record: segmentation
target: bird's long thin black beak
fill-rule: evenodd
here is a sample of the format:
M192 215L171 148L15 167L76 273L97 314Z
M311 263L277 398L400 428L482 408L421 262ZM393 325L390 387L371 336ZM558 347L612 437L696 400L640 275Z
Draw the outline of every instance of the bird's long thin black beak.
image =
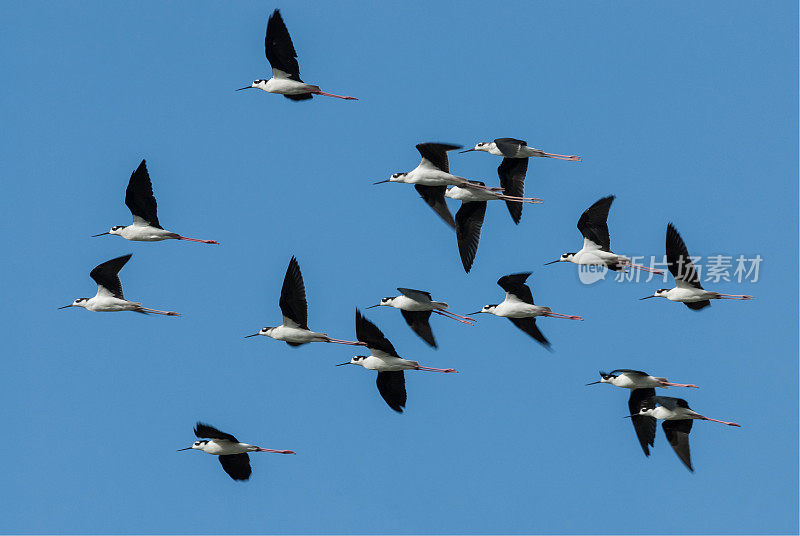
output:
M346 363L341 363L336 365L336 366L340 366L352 364L349 362L344 362Z
M259 333L255 333L257 334L253 334L251 335L245 336L245 338L249 338L254 337L259 335Z
M252 86L245 86L247 87L243 87L235 90L235 91L239 91L247 89L250 89L254 87Z
M470 315L479 314L483 312L481 311L476 311L478 312L468 313Z
M176 452L187 450L193 449L191 448L193 447L188 447L186 448L178 449Z
M110 234L110 232L99 233L101 234L92 235L91 237L97 237Z
M474 147L473 149L463 150L465 151L459 151L459 154L463 154L463 153L475 151Z
M585 384L586 386L595 384L602 383L601 381L596 381L594 382L593 382Z
M552 261L544 264L544 265L548 265L559 262L560 258L559 260Z
M373 185L381 184L382 183L391 182L388 178L387 180L377 181L379 182L374 182Z
M642 300L655 297L656 296L650 295L652 296L649 296L645 297L639 299Z
M57 308L58 310L67 308L72 306L72 304L67 305L62 307Z
M636 415L629 415L627 416L622 417L625 418L632 418L634 416L638 416Z
M377 305L373 305L365 308L365 309L369 309L377 307L381 305L382 304L375 304Z

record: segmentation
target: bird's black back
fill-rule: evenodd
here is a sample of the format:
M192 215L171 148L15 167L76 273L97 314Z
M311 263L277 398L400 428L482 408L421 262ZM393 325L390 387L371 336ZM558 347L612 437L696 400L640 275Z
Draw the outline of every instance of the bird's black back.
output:
M198 421L194 429L195 437L202 438L217 439L230 441L236 443L240 442L235 437L230 434L225 433L208 424Z

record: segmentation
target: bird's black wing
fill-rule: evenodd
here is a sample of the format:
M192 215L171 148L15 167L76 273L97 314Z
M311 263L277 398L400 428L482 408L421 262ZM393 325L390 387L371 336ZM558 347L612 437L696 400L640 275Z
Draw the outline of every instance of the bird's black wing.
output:
M702 300L704 301L690 302L684 302L684 305L693 310L700 310L711 305L710 300Z
M532 337L549 350L551 346L549 342L541 332L536 325L535 318L533 317L526 317L524 318L509 318L510 321L517 327Z
M404 371L398 371L378 372L376 381L379 392L390 408L399 413L402 413L407 399L404 377Z
M232 479L241 481L248 480L251 475L252 471L250 464L248 453L239 453L241 454L223 455L218 456L221 465L223 469Z
M294 256L290 260L285 276L282 287L279 302L279 306L284 317L294 322L302 329L308 329L307 322L307 302L305 288L303 279L298 262Z
M416 147L423 159L428 161L434 166L444 172L449 173L449 164L447 155L447 151L463 148L462 146L449 144L437 143L421 143L416 145Z
M107 261L96 266L90 273L90 277L97 283L99 292L101 287L107 290L112 296L120 299L124 299L122 287L118 274L119 272L132 256L132 254L128 254Z
M314 94L310 93L303 93L301 94L284 94L283 96L291 100L296 101L307 100L312 98Z
M667 228L666 237L666 255L669 270L675 279L677 284L682 282L697 289L702 289L699 276L696 269L692 264L688 250L682 238L672 223L669 223Z
M451 213L445 201L446 186L428 186L416 184L415 188L426 203L451 227L455 227L455 222Z
M457 211L455 219L456 225L456 235L459 252L465 272L469 273L478 249L479 242L487 204L487 201L477 201L473 202L462 202L461 208Z
M524 273L511 274L501 277L496 283L508 293L513 295L525 303L534 304L531 289L524 283L531 274L529 271Z
M656 430L656 418L645 415L638 415L642 408L651 409L656 406L654 402L655 392L655 388L642 388L632 390L629 399L628 404L632 422L634 427L637 438L646 456L650 456L649 446L654 446L654 441Z
M607 222L608 215L611 205L616 197L612 195L600 199L583 212L577 223L578 228L584 238L593 242L603 251L610 251L610 237Z
M497 170L501 186L505 195L520 197L524 197L524 184L528 166L528 158L512 158L506 157L502 161ZM522 202L512 201L505 201L509 212L516 225L521 219L523 205Z
M504 157L515 157L520 147L528 145L525 141L512 138L500 138L493 141ZM527 161L527 157L523 160Z
M370 350L376 350L392 356L399 357L391 342L384 336L380 329L362 315L360 311L356 308L356 336L358 341L366 343Z
M407 323L415 333L429 345L436 348L437 346L429 321L432 311L409 311L401 310L401 313Z
M213 439L226 440L231 442L238 443L238 440L230 434L224 433L212 426L201 422L197 422L194 431L196 437Z
M275 9L272 15L269 17L265 39L265 50L268 61L273 69L281 71L290 79L302 82L299 75L299 66L297 60L297 54L295 50L289 33L286 27L279 10Z
M669 442L676 454L688 469L693 472L690 453L689 436L692 426L692 419L685 419L683 420L663 420L662 427Z
M398 287L397 289L401 294L417 301L424 301L420 298L425 297L430 301L432 298L430 292L421 290L413 289Z
M639 375L644 376L649 376L649 374L645 372L631 369L614 369L616 370L612 370L609 374L622 373L626 373ZM650 396L655 396L654 392L653 394L649 395Z
M157 203L153 193L151 180L148 173L145 160L142 160L137 169L132 173L126 190L125 203L135 218L137 217L154 227L161 228L157 215Z

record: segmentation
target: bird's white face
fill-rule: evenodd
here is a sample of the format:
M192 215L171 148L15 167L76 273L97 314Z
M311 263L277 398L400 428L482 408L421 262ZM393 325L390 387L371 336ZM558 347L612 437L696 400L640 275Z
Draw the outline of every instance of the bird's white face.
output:
M264 327L259 331L258 335L268 336L272 333L275 328L273 327Z
M559 259L559 262L568 262L575 258L575 253L563 253Z
M654 409L642 408L641 408L639 412L639 415L650 416L652 416Z
M478 151L482 151L486 152L490 151L491 145L490 147L490 143L486 142L478 142L473 149L473 150Z
M207 442L205 441L196 441L192 444L191 449L203 450L203 448Z
M77 307L83 307L85 308L89 300L89 298L79 298L75 300L74 301L70 306Z
M266 90L267 80L259 79L252 82L251 87L263 90Z
M403 181L408 174L406 173L395 173L391 175L391 176L388 180L391 182L403 182Z
M126 227L122 226L114 226L110 229L109 234L116 235L120 235L122 230Z
M361 366L365 365L364 364L365 359L366 361L367 356L355 356L351 359L350 364L353 364Z
M393 303L395 299L395 297L385 297L381 299L380 306L392 306Z
M653 295L653 297L667 297L667 295L670 289L658 289Z
M470 314L488 313L492 313L497 307L497 305L485 305L481 310Z

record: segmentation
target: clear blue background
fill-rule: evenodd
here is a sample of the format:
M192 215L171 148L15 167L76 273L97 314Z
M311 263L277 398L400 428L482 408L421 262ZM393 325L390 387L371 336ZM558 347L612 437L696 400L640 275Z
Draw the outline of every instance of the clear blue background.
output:
M277 6L263 2L5 3L0 46L3 59L3 263L0 485L0 529L7 532L357 533L777 533L798 531L797 187L797 5L793 2L552 2L293 2ZM434 317L440 350L431 350L411 333L396 310L368 311L403 355L431 366L456 367L461 374L407 373L408 412L397 416L379 399L371 371L333 366L353 356L352 348L315 343L295 350L272 340L242 337L279 321L278 294L288 259L299 258L308 290L311 327L345 339L354 337L353 313L404 286L427 289L462 314L502 299L498 276L530 269L537 302L586 321L540 320L556 351L548 353L505 320L484 316L474 328ZM527 208L517 228L499 202L489 206L474 271L464 275L453 235L408 186L370 183L416 166L418 141L445 141L468 145L505 136L519 137L547 151L583 155L582 164L540 159L530 162L526 191L547 201ZM618 195L609 219L615 251L661 256L667 221L675 222L693 254L763 255L759 283L707 285L723 292L755 294L756 302L719 302L699 314L665 300L636 301L665 283L581 285L572 265L541 265L581 245L574 222L593 201L610 193ZM699 422L691 435L695 475L683 469L659 429L652 457L643 457L626 415L627 390L584 384L617 367L635 368L702 386L700 390L670 389L708 416L739 421L741 429ZM280 6L295 43L304 79L331 92L358 96L358 103L320 97L300 104L266 93L232 91L267 73L262 43L267 15ZM182 242L138 243L91 235L131 220L123 201L127 179L143 157L147 158L164 227L192 237L217 239L220 247ZM131 251L134 257L121 273L127 295L149 306L183 312L181 319L55 309L96 290L87 273L98 263ZM297 456L253 455L253 479L233 483L210 455L174 451L192 443L195 420L204 420L257 445L297 450ZM496 184L497 157L473 153L450 158L455 173Z

